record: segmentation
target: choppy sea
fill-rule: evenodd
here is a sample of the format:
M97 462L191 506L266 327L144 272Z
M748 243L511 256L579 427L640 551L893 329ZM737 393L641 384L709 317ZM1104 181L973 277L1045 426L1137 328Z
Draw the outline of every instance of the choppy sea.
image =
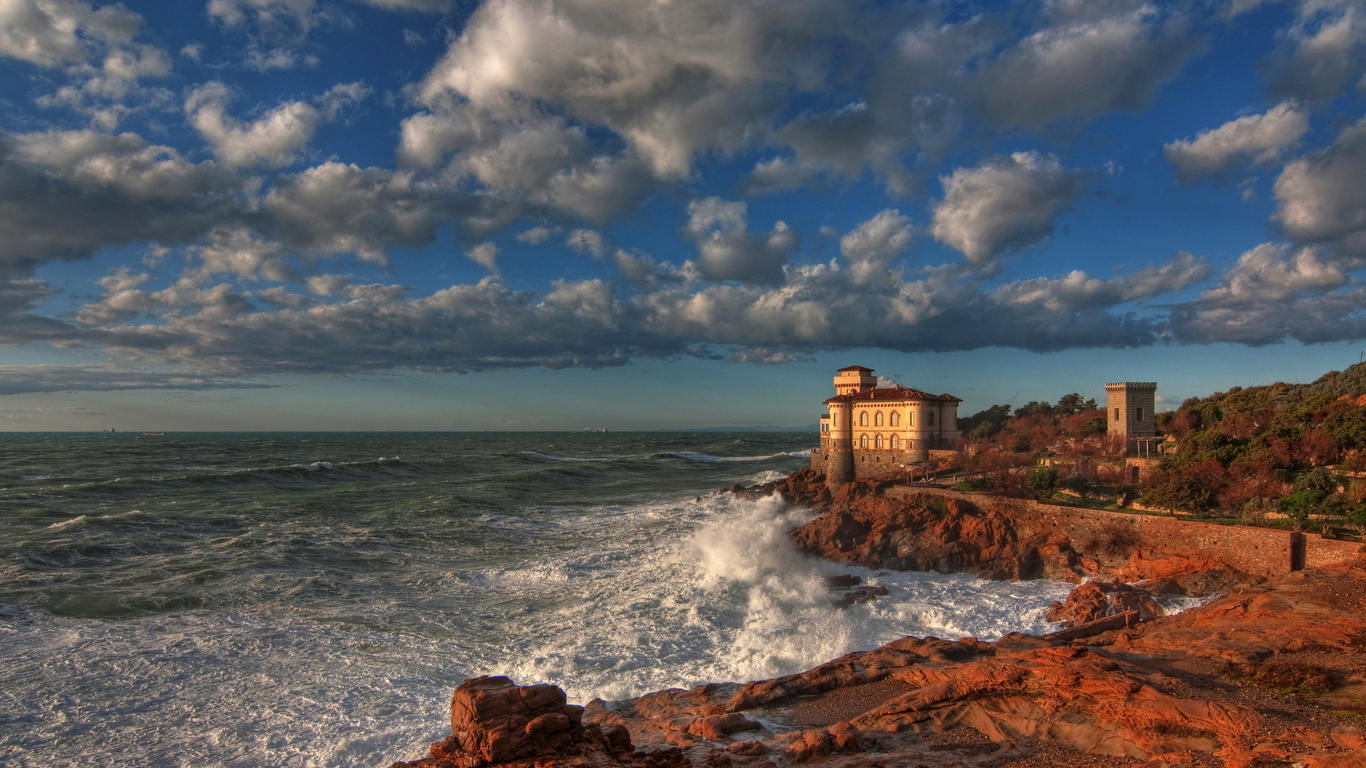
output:
M743 681L787 674L907 635L995 638L1011 630L1045 631L1044 608L1071 586L1052 582L992 583L960 575L875 572L815 560L793 551L785 532L813 515L775 500L745 501L716 489L778 478L806 464L815 435L795 433L673 433L344 433L0 434L0 764L8 766L382 766L424 755L427 744L448 734L447 709L452 687L478 674L507 674L519 683L550 682L566 688L571 700L616 699L708 681ZM873 603L837 609L823 579L852 572L891 591Z

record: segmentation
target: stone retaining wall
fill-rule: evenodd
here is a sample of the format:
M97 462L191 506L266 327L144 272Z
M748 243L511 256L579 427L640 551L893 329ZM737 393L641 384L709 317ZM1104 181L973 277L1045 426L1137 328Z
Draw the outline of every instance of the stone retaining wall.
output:
M1006 506L1011 512L1027 514L1045 526L1065 531L1078 548L1093 551L1113 550L1110 557L1098 557L1105 566L1121 566L1132 550L1140 548L1149 560L1168 553L1193 552L1210 555L1245 573L1270 577L1305 568L1315 568L1366 557L1366 546L1360 543L1326 539L1319 535L1245 526L1213 524L1164 516L1048 505L1032 501L961 492L925 486L896 486L883 491L893 498L920 493L927 493L964 500L979 507Z

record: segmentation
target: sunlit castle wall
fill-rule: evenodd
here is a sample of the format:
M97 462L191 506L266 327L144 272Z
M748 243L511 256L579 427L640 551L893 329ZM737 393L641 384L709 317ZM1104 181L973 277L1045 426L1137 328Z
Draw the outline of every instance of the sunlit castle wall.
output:
M871 369L854 366L838 370L834 380L836 395L825 402L829 412L820 421L820 447L812 453L811 467L827 477L827 485L833 488L851 480L907 471L910 464L928 460L932 450L951 448L960 436L956 422L959 399L950 395L934 395L901 386L878 388Z

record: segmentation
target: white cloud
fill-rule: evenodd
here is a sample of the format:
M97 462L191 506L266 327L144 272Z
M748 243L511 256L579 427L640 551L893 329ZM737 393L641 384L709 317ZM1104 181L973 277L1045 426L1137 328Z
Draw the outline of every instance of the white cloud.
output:
M1350 87L1359 83L1366 65L1366 12L1357 0L1300 0L1294 23L1281 34L1278 47L1265 63L1270 73L1270 91L1275 95L1307 101L1314 101L1334 98Z
M578 229L569 233L565 244L576 252L590 255L596 257L601 257L604 253L605 244L602 234L596 230L584 229Z
M319 126L324 122L324 116L313 105L298 101L282 104L257 121L244 123L227 114L227 106L233 98L227 87L222 82L214 81L193 90L186 99L185 112L192 125L211 146L217 159L228 168L259 166L278 167L291 163L311 140Z
M1294 339L1305 344L1359 339L1366 335L1366 319L1361 308L1366 305L1366 293L1347 275L1343 264L1326 257L1314 247L1296 247L1281 243L1265 243L1244 253L1216 287L1204 292L1199 299L1176 308L1171 314L1174 337L1184 343L1232 342L1258 346Z
M430 242L439 224L462 216L477 217L477 202L435 183L415 180L411 174L333 162L328 162L291 176L280 177L260 205L266 217L262 226L287 246L318 255L353 253L370 262L386 263L385 250L392 245L420 246Z
M1183 180L1190 180L1202 174L1222 175L1237 162L1269 163L1279 158L1286 149L1296 143L1309 130L1308 114L1295 103L1284 102L1262 114L1245 116L1226 123L1218 128L1202 132L1195 139L1174 141L1164 146L1164 155L1177 169Z
M881 212L843 237L840 242L841 253L855 285L864 286L870 284L896 282L895 276L888 270L892 261L910 247L913 230L909 219L896 210L889 209Z
M945 189L944 199L935 206L930 231L935 238L959 250L973 263L984 268L994 268L996 259L1005 250L1027 247L1049 236L1056 218L1069 210L1080 194L1085 173L1065 168L1056 156L1029 152L1018 152L1011 155L990 158L977 168L961 168L940 179Z
M499 252L498 246L491 242L484 242L467 249L465 256L494 273L498 272L497 259Z
M546 242L561 231L561 227L540 226L536 226L518 233L514 238L519 242L531 245L538 245Z
M1341 287L1348 282L1340 264L1322 260L1313 247L1293 248L1285 244L1265 243L1242 254L1235 265L1223 278L1219 286L1202 294L1202 302L1225 305L1270 302L1285 302L1301 291L1321 291Z
M482 5L470 18L459 38L419 87L420 98L429 106L454 93L481 109L497 112L524 98L557 104L579 122L608 127L621 136L657 177L677 178L687 174L697 153L709 148L736 149L748 140L748 126L769 116L776 107L764 85L787 82L809 52L809 42L840 26L843 11L836 5L805 0L799 2L738 4L723 0L697 0L687 3L642 4L627 0L588 3L555 3L548 0L506 0Z
M51 131L39 133L0 135L0 241L0 265L89 256L101 248L146 239L165 244L191 241L242 211L240 181L214 163L192 164L172 148L150 144L130 133L115 135L89 131Z
M742 202L731 202L712 197L691 202L688 207L689 220L682 233L698 245L697 266L703 276L712 280L763 283L778 283L782 278L784 265L797 246L796 235L780 220L767 235L748 233L747 206Z
M1198 38L1178 8L1161 9L1149 3L1121 0L1117 2L1080 4L1054 3L1049 5L1055 23L1017 42L984 68L977 84L986 118L1004 127L1038 128L1061 119L1089 119L1114 110L1137 110L1147 105L1159 86L1173 75L1197 47Z
M1278 205L1276 217L1290 236L1301 241L1320 241L1338 239L1366 231L1366 173L1366 119L1343 130L1332 146L1287 164L1275 183L1275 194Z
M108 5L95 10L90 3L75 0L6 0L0 7L0 55L20 59L45 67L86 61L103 48L129 43L141 28L142 17L120 4Z

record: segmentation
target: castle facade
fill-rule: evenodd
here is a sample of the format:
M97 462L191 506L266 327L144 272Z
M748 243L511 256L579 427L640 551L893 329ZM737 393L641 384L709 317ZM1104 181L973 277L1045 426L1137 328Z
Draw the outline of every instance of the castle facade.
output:
M861 366L852 366L838 370L834 380L836 395L824 401L829 411L820 418L820 445L811 455L811 468L825 475L829 486L835 488L849 481L900 471L912 463L928 460L930 450L951 448L960 435L957 426L957 409L961 399L948 394L935 395L905 387L878 387L872 370Z

